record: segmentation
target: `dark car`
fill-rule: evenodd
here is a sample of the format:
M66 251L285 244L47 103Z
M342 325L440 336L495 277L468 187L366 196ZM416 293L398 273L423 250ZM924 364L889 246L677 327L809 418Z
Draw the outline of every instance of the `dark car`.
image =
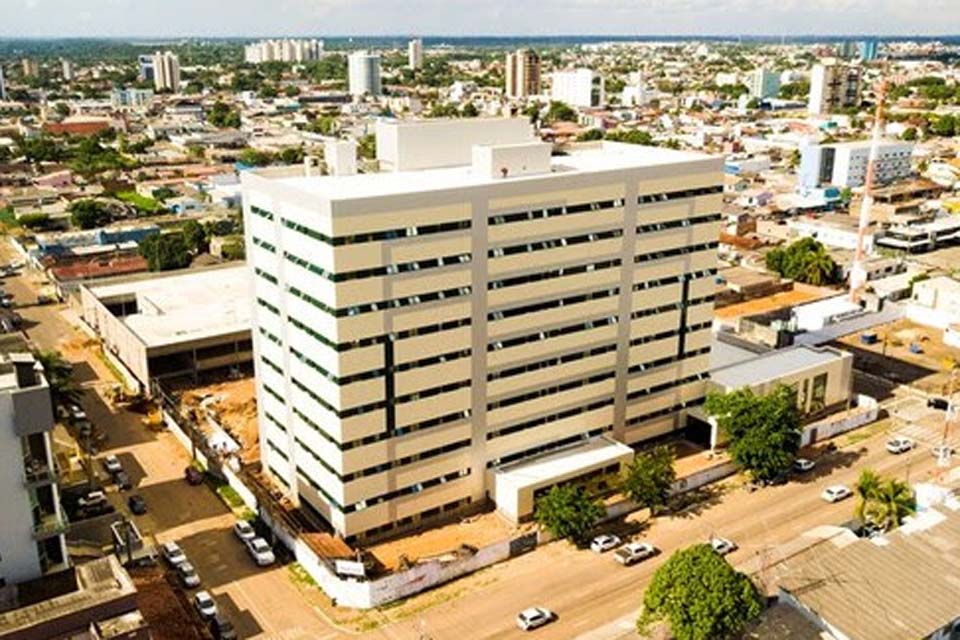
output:
M132 488L132 483L130 478L126 471L120 471L114 474L114 480L117 486L121 490L128 490Z
M198 470L193 466L189 466L185 469L184 473L187 483L194 486L202 484L204 480L203 473Z
M937 397L928 398L927 405L929 408L938 409L936 410L946 411L949 406L949 402L945 398Z
M147 511L147 505L145 499L139 495L133 495L128 498L127 504L131 512L136 515L144 515Z
M218 613L210 621L209 628L210 632L216 640L236 640L238 637L237 633L231 622Z

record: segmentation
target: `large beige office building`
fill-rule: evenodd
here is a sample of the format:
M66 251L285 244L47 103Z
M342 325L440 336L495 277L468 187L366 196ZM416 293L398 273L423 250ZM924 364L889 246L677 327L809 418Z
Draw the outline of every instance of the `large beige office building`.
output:
M507 517L529 517L535 495L560 481L613 472L633 455L629 445L684 427L687 410L703 401L708 370L723 159L657 148L602 142L557 157L524 125L508 140L503 120L381 123L378 136L397 126L409 144L416 144L416 127L437 146L443 166L424 167L419 153L416 170L355 175L291 176L245 173L243 179L248 262L255 275L253 325L263 468L290 500L320 515L344 536L369 537L492 499ZM476 144L487 126L498 141L493 145Z

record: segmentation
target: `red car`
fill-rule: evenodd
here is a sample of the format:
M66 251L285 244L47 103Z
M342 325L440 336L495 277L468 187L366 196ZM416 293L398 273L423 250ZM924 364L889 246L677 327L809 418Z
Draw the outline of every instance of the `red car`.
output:
M185 478L188 483L189 484L194 486L202 484L204 480L203 473L192 466L188 466L184 472Z

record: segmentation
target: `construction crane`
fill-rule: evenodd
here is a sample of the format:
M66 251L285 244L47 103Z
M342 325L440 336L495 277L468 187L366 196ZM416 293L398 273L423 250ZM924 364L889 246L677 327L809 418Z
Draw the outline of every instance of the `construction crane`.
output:
M887 90L887 82L884 74L878 84L876 92L877 100L863 194L860 210L856 250L854 260L849 279L850 295L850 300L855 303L859 303L861 291L865 284L867 279L864 244L866 231L870 223L873 198L873 190L876 167L884 124L884 109Z

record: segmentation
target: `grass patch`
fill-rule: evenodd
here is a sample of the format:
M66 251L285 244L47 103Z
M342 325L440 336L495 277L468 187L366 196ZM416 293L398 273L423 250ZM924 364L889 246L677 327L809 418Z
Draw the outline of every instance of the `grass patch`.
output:
M7 227L18 227L19 223L16 218L13 207L6 207L1 209L0 210L0 224L1 224Z
M309 573L305 570L301 564L297 562L294 562L287 565L287 569L290 575L291 580L300 587L310 589L319 589L319 586Z
M166 211L165 207L158 201L141 195L135 191L123 191L116 194L117 199L131 204L144 213L153 214L160 213Z
M132 391L127 385L126 380L122 373L110 360L103 351L101 347L96 352L98 358L111 373L114 377L123 387L125 391Z
M246 506L244 502L237 492L229 484L224 484L216 487L216 492L220 497L231 509L236 510L243 508Z

